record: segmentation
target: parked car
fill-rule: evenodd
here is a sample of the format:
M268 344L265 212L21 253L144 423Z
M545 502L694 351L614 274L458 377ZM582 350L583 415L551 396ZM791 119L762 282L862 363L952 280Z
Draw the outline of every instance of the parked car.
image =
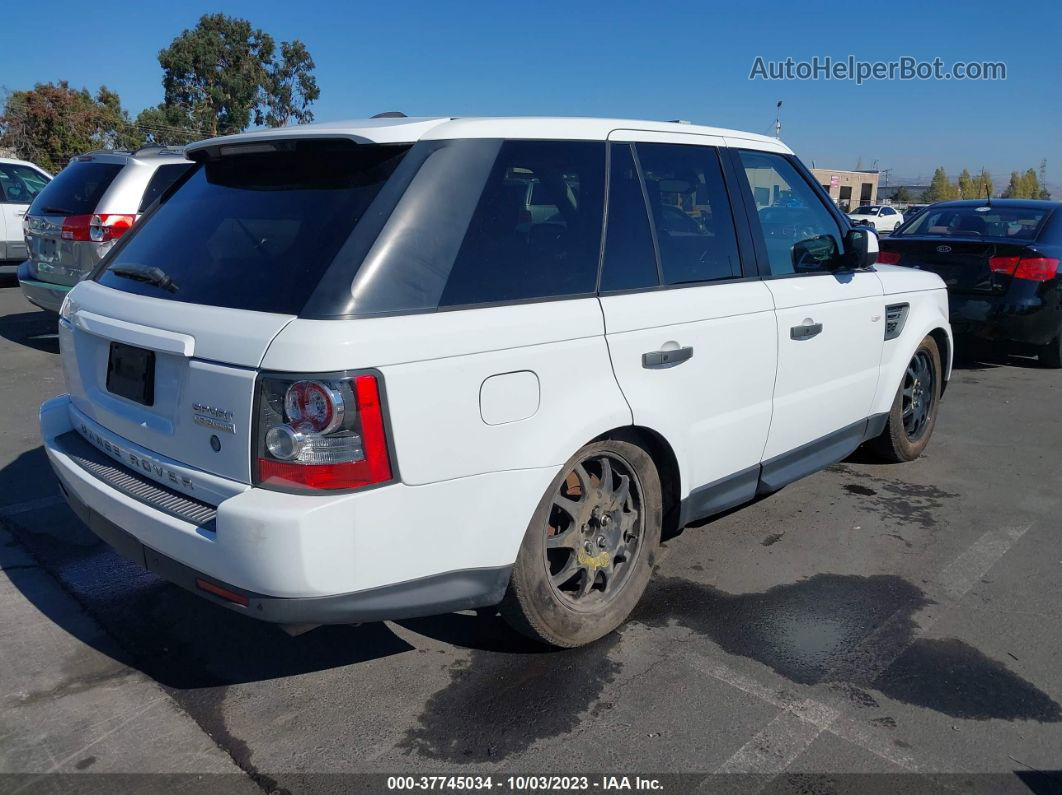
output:
M520 632L560 647L587 643L619 626L643 595L662 533L774 491L847 455L868 439L888 461L914 460L930 440L952 357L946 292L939 276L903 268L875 268L876 234L851 226L792 152L772 137L682 124L584 119L384 119L260 131L201 142L186 148L196 169L116 245L96 271L70 291L60 313L59 334L68 393L41 406L43 445L72 507L96 533L137 562L209 600L257 619L299 625L391 619L496 605Z
M1062 280L1058 271L1062 252L1062 202L1019 199L981 199L933 204L912 223L906 224L883 243L880 261L937 273L949 287L951 323L957 334L1007 343L1012 342L1031 347L1045 367L1062 368Z
M909 223L931 205L927 204L911 204L902 210L903 218L904 219L903 223Z
M50 174L32 163L18 159L0 158L0 274L14 274L19 263L26 259L26 246L23 234L23 219L28 207L51 179Z
M850 217L853 223L861 223L869 226L880 232L891 232L903 222L904 216L892 207L885 205L864 205L850 212Z
M93 269L111 248L132 226L143 212L192 165L179 150L150 146L131 152L104 150L75 157L35 198L25 215L23 227L29 257L18 270L18 277L24 294L29 301L46 310L57 312L67 291L80 279Z

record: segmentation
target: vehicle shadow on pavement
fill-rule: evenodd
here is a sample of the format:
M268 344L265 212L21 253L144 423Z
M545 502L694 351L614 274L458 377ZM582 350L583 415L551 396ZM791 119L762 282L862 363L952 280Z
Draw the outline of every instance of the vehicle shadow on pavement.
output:
M57 330L57 316L42 310L0 316L0 336L15 343L46 353L59 354Z
M46 617L76 638L174 690L206 688L286 677L366 662L413 649L384 624L322 627L298 637L288 636L279 627L241 616L171 584L123 558L96 537L61 500L42 500L42 508L14 512L0 508L0 526L8 530L106 632L100 633L86 628L88 622L71 620L71 612L38 588L21 588L18 576L9 577L15 586ZM0 472L0 482L7 484L52 483L52 476L41 447L22 454Z

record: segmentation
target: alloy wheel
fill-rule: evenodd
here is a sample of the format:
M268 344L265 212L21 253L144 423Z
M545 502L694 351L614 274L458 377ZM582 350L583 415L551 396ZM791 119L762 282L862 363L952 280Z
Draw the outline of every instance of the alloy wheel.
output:
M644 517L641 507L641 484L633 467L619 456L610 454L592 456L576 464L559 485L554 495L546 530L545 561L551 587L561 600L574 610L597 610L616 598L633 570L644 532Z

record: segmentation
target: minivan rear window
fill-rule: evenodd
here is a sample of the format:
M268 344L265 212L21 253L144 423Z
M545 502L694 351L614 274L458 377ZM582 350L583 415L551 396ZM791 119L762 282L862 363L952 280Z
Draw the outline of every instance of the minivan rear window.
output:
M76 161L61 171L37 196L28 212L32 216L69 216L90 214L94 213L100 200L122 168L122 164Z
M123 242L97 280L106 286L128 292L178 301L283 314L298 314L347 239L409 147L365 144L331 140L302 142L285 150L231 155L205 162Z

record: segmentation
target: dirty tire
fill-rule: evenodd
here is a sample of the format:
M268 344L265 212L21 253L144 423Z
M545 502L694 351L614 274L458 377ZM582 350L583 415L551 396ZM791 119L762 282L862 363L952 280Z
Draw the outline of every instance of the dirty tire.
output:
M1038 358L1040 365L1046 368L1055 369L1062 368L1062 330L1060 334L1054 338L1051 342L1041 347L1038 352Z
M871 449L884 460L897 463L913 461L921 455L931 438L936 422L943 377L939 348L932 336L926 336L918 346L898 387L885 429L870 445ZM926 417L916 433L912 434L904 420L908 415L905 411L911 405L912 373L918 373L924 379L924 371L918 369L920 365L927 368L932 381L928 386L922 381L921 399L929 401Z
M501 614L514 629L531 638L558 647L575 647L597 640L620 626L638 603L652 573L658 551L662 521L661 487L655 464L643 449L627 442L607 440L584 446L563 466L538 505L524 537L506 594L500 606Z

